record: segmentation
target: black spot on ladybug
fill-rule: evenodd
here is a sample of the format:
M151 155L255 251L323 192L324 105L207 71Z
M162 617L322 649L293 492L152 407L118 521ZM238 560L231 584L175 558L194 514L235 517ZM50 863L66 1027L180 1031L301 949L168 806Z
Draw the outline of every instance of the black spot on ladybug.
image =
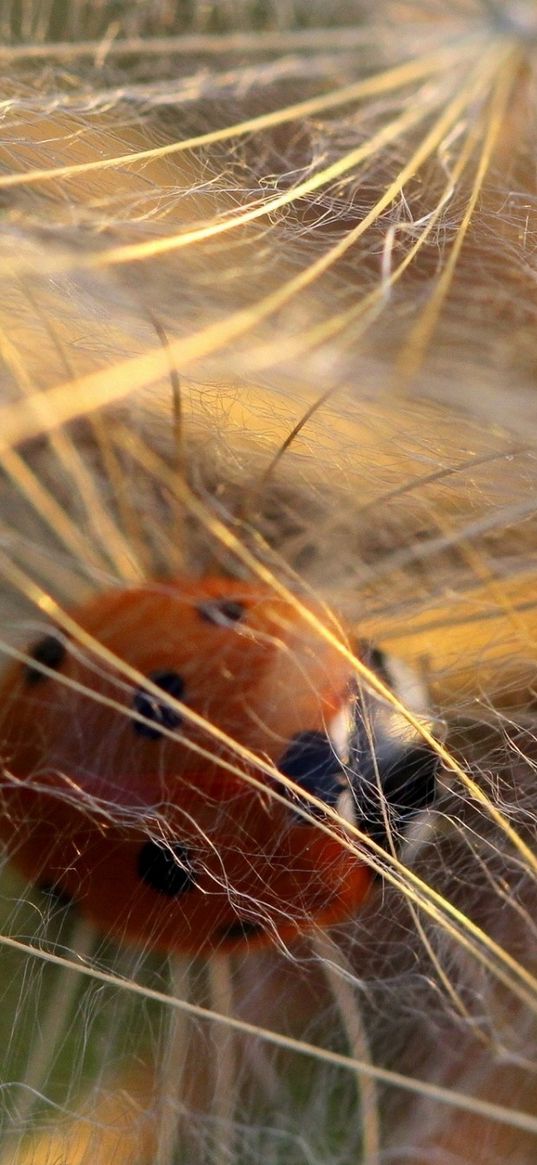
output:
M277 765L278 770L290 778L303 789L331 807L335 807L343 790L344 783L342 767L333 745L328 736L317 731L306 731L295 736ZM307 801L302 802L298 796L287 790L287 794L293 802L303 804L310 814L317 817L321 815L321 811ZM297 816L297 820L304 823L304 818Z
M236 600L217 599L215 600L209 600L200 604L197 609L200 616L204 621L223 626L239 622L243 619L246 611L245 605Z
M29 652L32 659L50 669L58 670L63 663L66 655L66 649L64 644L55 634L49 634L41 639ZM25 669L25 677L27 682L33 685L47 680L48 676L41 670L28 664Z
M70 907L74 901L73 897L66 891L62 888L60 884L51 882L43 882L38 884L38 889L48 897L52 899L59 907L66 908Z
M432 803L436 793L436 780L439 760L436 752L425 744L417 744L404 748L400 753L376 758L381 790L373 773L365 780L363 774L353 779L353 796L359 827L382 846L387 846L386 815L389 820L394 840L414 816Z
M195 884L192 874L192 865L188 851L180 844L166 844L149 841L142 846L138 856L137 867L139 878L147 885L158 893L171 898L195 889Z
M217 933L217 939L227 941L246 939L266 932L262 924L246 921L239 920L229 925L221 928Z
M162 728L172 730L180 726L182 722L182 718L180 714L163 700L143 689L138 689L133 698L133 709L148 720L152 721L154 726L136 721L132 721L134 730L139 735L152 740L159 739L162 735ZM157 686L177 700L183 700L185 689L185 682L178 673L171 671L156 671L147 677Z

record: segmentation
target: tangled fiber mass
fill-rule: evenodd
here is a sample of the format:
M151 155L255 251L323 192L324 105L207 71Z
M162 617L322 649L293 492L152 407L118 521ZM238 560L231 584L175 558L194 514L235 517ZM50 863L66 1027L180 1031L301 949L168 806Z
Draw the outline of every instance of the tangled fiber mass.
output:
M35 823L12 816L13 760L0 725L2 1047L0 1165L486 1165L532 1165L536 1146L535 809L537 639L536 484L537 6L532 2L392 0L146 0L9 0L1 6L2 130L0 137L1 261L0 536L2 677L57 626L70 634L74 657L92 651L95 707L107 654L71 615L102 595L159 580L211 576L261 585L299 613L313 608L319 653L341 625L358 682L406 718L357 645L374 645L427 692L427 717L405 716L438 757L437 797L414 821L401 846L374 847L334 812L313 822L375 873L371 891L353 914L327 929L312 922L300 935L220 953L165 951L106 932L52 887L26 880L17 865ZM268 761L263 748L242 768L240 728L230 746L236 778L264 783ZM105 834L118 823L118 806L87 797L87 818ZM69 772L56 792L57 815L84 793ZM144 823L149 845L162 846L165 805ZM207 710L203 727L206 756L219 757L218 727ZM124 691L136 684L128 659L118 660ZM131 804L121 825L140 825Z

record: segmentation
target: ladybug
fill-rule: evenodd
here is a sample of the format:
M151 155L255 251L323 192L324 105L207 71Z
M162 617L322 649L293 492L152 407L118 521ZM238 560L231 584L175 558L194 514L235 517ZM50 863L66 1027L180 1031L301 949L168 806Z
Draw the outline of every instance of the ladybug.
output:
M325 926L354 916L374 880L367 862L341 844L346 822L352 822L382 845L391 845L407 823L434 796L436 756L387 702L364 692L343 654L317 634L304 612L327 617L316 603L292 604L260 584L210 576L198 581L180 578L105 592L71 614L91 640L70 636L56 626L47 627L26 654L26 662L12 662L2 679L0 705L0 832L20 870L37 885L75 903L103 932L147 948L204 955L291 940L311 927ZM379 651L363 646L362 658L404 698L410 680ZM413 709L426 714L423 694L413 679ZM318 827L326 806L338 813L341 824L326 815L331 835ZM138 683L121 667L121 660L139 675ZM294 785L279 782L278 772Z

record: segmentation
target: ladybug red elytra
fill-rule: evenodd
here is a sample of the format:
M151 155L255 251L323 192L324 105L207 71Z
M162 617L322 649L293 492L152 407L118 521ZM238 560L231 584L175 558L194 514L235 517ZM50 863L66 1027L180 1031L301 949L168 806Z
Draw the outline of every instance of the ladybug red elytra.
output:
M37 885L70 900L104 932L151 949L201 954L263 946L278 938L286 943L313 926L325 926L353 916L373 883L368 863L340 843L349 820L384 845L388 818L396 834L434 795L436 757L385 702L361 693L346 656L317 632L304 612L327 618L322 608L309 600L296 605L261 584L208 576L200 580L180 578L105 592L71 614L91 640L81 640L51 625L34 643L25 662L11 662L0 685L0 833L11 848L14 864ZM398 691L388 657L369 649L368 664ZM329 816L330 835L319 827L323 804L341 814L341 826ZM139 673L139 683L124 672L120 660ZM278 781L279 772L295 783L296 792ZM316 797L321 806L300 797L300 789Z

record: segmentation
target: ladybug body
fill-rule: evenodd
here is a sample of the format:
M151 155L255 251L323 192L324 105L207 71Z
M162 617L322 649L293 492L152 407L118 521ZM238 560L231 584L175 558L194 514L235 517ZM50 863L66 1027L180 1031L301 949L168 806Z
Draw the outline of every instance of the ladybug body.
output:
M306 614L327 617L314 603L295 605L260 585L218 578L147 583L143 587L106 592L72 614L90 641L49 627L33 645L26 662L12 664L3 678L0 725L0 830L22 872L39 885L71 899L108 934L152 948L202 954L264 944L277 937L285 943L312 925L326 925L353 915L372 884L369 867L342 843L348 819L382 842L387 827L377 772L376 749L388 774L397 827L431 799L436 759L399 723L396 733L393 711L379 701L367 711L345 655L316 632ZM326 815L331 834L319 827L325 804L341 815L341 825ZM295 783L291 789L277 779L279 772ZM318 799L314 805L300 790Z

